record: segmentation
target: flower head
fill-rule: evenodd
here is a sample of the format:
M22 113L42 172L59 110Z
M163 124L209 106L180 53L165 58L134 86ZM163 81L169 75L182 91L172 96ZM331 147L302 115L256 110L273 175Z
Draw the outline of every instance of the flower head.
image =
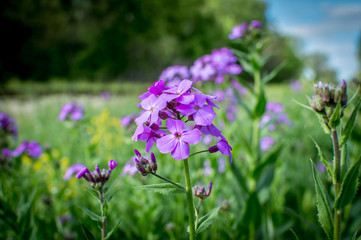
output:
M228 36L230 40L231 40L242 37L247 29L248 27L247 23L245 22L242 23L242 24L234 26L231 31L231 34Z
M87 167L85 165L80 163L75 163L77 164L74 164L67 168L66 172L63 177L63 179L67 181L68 180L76 173L76 174L83 170L83 169Z
M9 115L4 112L0 112L0 135L11 135L16 141L17 137L17 125L14 119Z
M208 187L209 188L203 187L199 187L196 185L193 189L193 194L198 198L201 200L203 200L207 198L211 193L212 189L212 185L213 185L211 181Z
M117 165L117 163L115 160L111 160L108 162L109 170L103 169L101 171L98 165L95 166L95 170L91 172L88 168L84 167L85 168L80 169L76 175L76 178L83 178L87 180L92 188L97 189L101 189L106 182L108 181L112 171Z
M40 157L42 153L42 148L40 144L38 142L34 141L29 142L27 141L23 141L16 149L12 151L6 148L5 147L2 151L5 157L17 157L23 154L23 153L33 158Z
M81 104L75 102L71 102L71 103L64 104L61 109L60 113L58 117L59 121L64 121L64 120L69 118L73 121L77 121L83 119L84 117L83 110L84 106Z

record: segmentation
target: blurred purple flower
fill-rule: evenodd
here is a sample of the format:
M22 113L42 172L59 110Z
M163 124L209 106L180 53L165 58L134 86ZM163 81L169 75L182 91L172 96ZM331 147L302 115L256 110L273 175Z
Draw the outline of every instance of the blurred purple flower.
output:
M70 103L64 104L62 107L59 115L58 118L59 121L63 121L68 118L69 118L73 121L77 121L83 119L84 117L83 110L84 106L82 104L74 102L72 102Z
M108 100L109 99L111 95L110 92L103 92L102 91L101 96L104 100Z
M76 174L85 168L87 167L85 165L80 163L75 163L77 164L74 164L67 168L67 169L63 177L64 180L66 181L70 179L74 174Z
M134 115L129 115L123 116L120 120L120 124L121 126L126 127L130 125L137 117L137 115L133 114Z
M301 84L297 81L291 81L290 86L292 90L296 92L300 92L302 89L302 88Z
M272 112L276 114L280 113L282 112L284 107L283 106L281 103L273 102L267 102L266 107L266 111Z
M254 21L251 21L250 26L254 28L261 28L262 26L262 22L256 20L252 20Z
M324 173L325 171L326 173L326 168L323 163L316 163L316 167L319 171Z
M203 174L206 176L208 176L212 174L213 172L213 170L211 166L211 162L208 160L206 161L205 161L203 165L204 167Z
M234 26L231 31L231 34L228 36L230 40L232 40L243 36L245 31L246 31L248 26L246 22L243 22L242 24Z
M15 140L17 139L17 125L14 119L7 114L3 112L0 112L0 134L3 135L1 134L8 135L6 134L12 135Z
M23 141L16 149L12 151L6 148L2 149L2 151L5 157L17 157L24 153L25 154L29 155L28 156L33 158L40 157L42 153L42 148L40 144L38 142L34 141L30 142L26 141Z
M183 66L175 65L174 66L170 66L164 70L161 74L159 78L159 80L162 80L167 83L167 86L172 86L178 84L181 80L190 78L190 74L187 66Z
M225 171L225 167L226 161L224 158L220 158L218 161L218 172L223 173Z
M209 145L212 141L212 137L209 135L207 135L203 137L203 142L205 145Z
M135 162L135 158L137 157L132 157L130 162L125 163L125 164L122 170L121 176L124 177L125 175L129 175L133 176L138 172Z
M263 136L260 140L260 148L262 151L266 151L271 147L274 145L275 141L272 137L268 136L264 137Z

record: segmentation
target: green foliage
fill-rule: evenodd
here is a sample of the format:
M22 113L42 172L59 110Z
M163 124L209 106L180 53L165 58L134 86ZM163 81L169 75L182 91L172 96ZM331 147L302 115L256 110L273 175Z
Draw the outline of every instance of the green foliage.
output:
M137 189L151 190L157 192L157 193L166 194L176 193L177 194L181 193L185 193L185 191L184 189L170 183L162 183L158 184L154 184L144 185L133 187Z
M205 215L200 218L198 222L198 227L196 231L197 235L205 230L212 224L219 213L220 208L223 206L223 203L220 204Z
M316 195L317 199L318 219L322 226L325 232L329 239L331 239L333 235L333 217L331 205L327 192L319 177L315 167L313 161L311 160L312 171L315 184Z
M359 100L359 101L354 108L350 117L349 118L341 135L339 142L340 147L341 147L346 143L350 136L354 127L358 111L358 109L361 103L361 100Z
M351 202L355 195L357 190L357 186L359 173L359 167L361 163L361 157L359 157L359 158L350 168L347 172L342 182L340 192L336 199L335 204L335 208L338 209L342 209L347 206Z

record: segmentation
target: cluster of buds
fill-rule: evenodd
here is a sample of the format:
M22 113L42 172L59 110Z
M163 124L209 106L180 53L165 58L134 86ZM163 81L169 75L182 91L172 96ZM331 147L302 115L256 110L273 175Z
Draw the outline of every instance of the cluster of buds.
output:
M84 177L89 183L92 188L97 189L101 189L103 186L108 180L113 169L117 166L117 162L115 160L111 160L108 162L109 170L103 169L101 171L98 165L95 166L95 170L91 172L87 168L83 168L82 170L77 173L76 178L80 178Z
M340 87L336 87L331 84L323 84L320 80L319 84L315 84L314 87L315 94L310 101L311 106L316 112L328 117L329 119L332 115L334 110L339 102L340 102L342 108L346 108L348 98L347 95L347 88L345 80L343 80Z
M207 190L206 191L206 187L200 187L200 188L196 185L193 190L194 195L201 200L203 200L207 198L211 193L212 189L212 182L210 182L210 183Z
M157 169L157 164L155 156L152 152L151 154L151 158L150 163L146 158L142 156L138 150L134 149L134 151L136 155L135 161L137 170L144 176L148 175L150 173L156 173Z

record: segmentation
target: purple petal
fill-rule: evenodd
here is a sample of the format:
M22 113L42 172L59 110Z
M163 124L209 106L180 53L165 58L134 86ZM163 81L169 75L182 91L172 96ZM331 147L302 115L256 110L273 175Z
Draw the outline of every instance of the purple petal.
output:
M152 137L148 139L146 143L146 150L145 148L146 152L149 152L152 147L154 144L154 137Z
M194 130L183 132L182 135L181 140L183 141L191 144L195 144L201 141L202 138L201 133L198 129L192 129Z
M210 125L215 117L216 116L214 110L213 112L213 108L207 105L202 108L199 109L194 115L194 120L197 125L206 126Z
M184 80L180 82L177 89L177 94L180 95L188 91L192 86L192 84L193 82L189 80Z
M187 143L183 141L178 141L177 145L176 146L172 152L171 155L175 160L182 160L187 158L188 156L189 158L189 147L188 143Z
M178 110L182 115L187 116L188 116L196 112L195 107L194 109L194 105L190 105L182 104L178 106L177 105L176 110Z
M135 119L136 124L139 125L140 125L148 121L150 116L152 112L150 111L146 111L142 113L139 117Z
M166 125L168 130L173 134L179 133L183 132L183 131L185 128L185 123L183 121L179 120L175 120L170 118L169 120L168 118Z
M175 135L169 134L157 140L156 143L158 150L162 153L169 153L169 152L173 151L176 146L178 141L174 136Z

